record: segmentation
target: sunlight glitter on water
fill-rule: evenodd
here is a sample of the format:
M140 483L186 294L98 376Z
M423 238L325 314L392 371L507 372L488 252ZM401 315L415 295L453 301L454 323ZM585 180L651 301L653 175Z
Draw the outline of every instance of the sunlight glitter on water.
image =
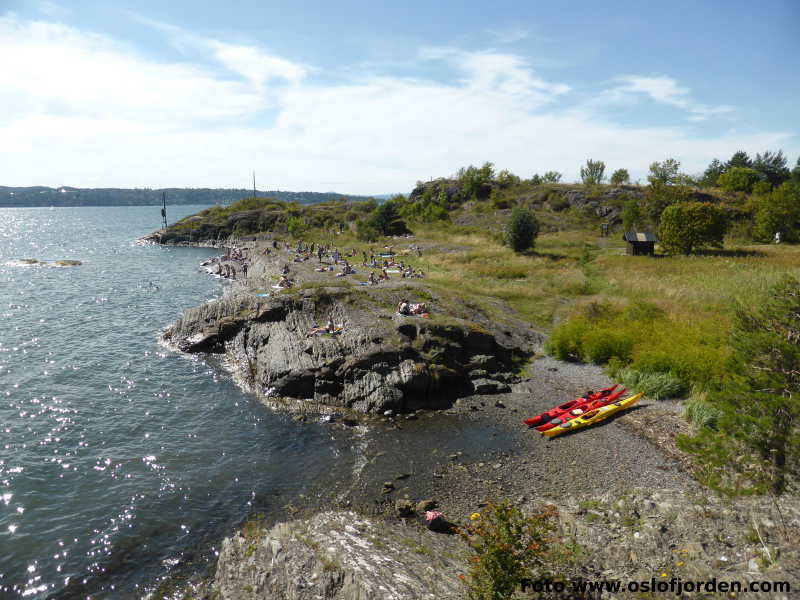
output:
M0 597L39 597L70 587L71 594L104 596L113 588L146 591L149 584L180 563L184 552L214 554L217 542L256 506L267 511L280 494L302 489L330 469L331 443L323 428L297 428L288 417L272 414L202 362L169 353L158 345L156 334L183 310L221 292L221 283L200 273L198 265L212 250L139 246L133 240L158 226L159 211L150 207L60 209L0 209L0 475ZM24 258L82 260L82 265L63 269L33 268L13 262ZM187 215L197 208L181 207Z

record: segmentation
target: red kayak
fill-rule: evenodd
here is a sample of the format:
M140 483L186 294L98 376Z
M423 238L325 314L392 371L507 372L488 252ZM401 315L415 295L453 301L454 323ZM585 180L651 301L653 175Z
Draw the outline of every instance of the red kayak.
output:
M537 431L543 432L558 426L580 416L614 402L626 392L626 388L602 398L594 399L577 406L545 423L536 427Z
M617 385L603 389L588 396L572 400L524 421L524 423L530 427L535 427L547 423L551 420L569 411L580 407L585 404L594 400L598 400L606 397L612 394Z

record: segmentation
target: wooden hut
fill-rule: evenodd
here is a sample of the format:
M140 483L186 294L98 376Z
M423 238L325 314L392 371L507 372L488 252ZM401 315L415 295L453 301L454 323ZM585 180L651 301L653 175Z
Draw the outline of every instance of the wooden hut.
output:
M636 256L641 255L654 255L654 245L658 241L654 233L650 232L633 232L629 231L624 234L623 239L628 243L627 254Z

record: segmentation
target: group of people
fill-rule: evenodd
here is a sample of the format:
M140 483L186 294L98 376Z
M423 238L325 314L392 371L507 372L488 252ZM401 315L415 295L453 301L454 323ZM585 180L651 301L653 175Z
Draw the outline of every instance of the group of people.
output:
M226 252L223 256L215 257L201 264L205 266L215 265L213 273L218 276L235 280L240 272L243 278L247 278L248 270L251 263L251 259L248 254L249 248L230 247L232 248L226 248ZM237 266L240 268L237 273Z

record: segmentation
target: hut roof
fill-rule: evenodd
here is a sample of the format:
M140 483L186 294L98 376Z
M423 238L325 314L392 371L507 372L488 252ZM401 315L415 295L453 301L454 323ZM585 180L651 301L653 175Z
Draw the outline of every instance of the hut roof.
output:
M630 231L624 233L623 239L628 242L656 242L658 241L654 233L650 232L634 232Z

